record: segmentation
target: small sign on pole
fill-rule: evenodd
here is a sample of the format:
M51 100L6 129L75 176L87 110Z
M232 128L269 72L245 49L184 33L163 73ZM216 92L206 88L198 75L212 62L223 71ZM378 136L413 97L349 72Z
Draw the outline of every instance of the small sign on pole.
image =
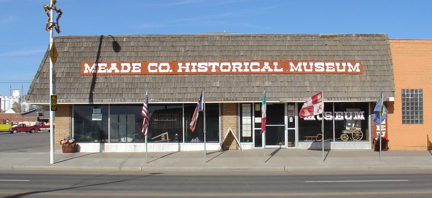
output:
M50 50L50 55L53 65L55 65L58 55L58 53L56 49L56 48L54 41Z
M51 111L57 111L57 95L51 95Z

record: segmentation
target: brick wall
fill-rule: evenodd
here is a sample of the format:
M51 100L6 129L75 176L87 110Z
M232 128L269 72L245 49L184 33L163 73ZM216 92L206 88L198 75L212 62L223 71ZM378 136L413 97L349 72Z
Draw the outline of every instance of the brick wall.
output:
M222 125L221 139L224 138L226 133L229 128L231 128L234 134L236 134L237 137L239 137L238 134L238 107L236 103L225 103L221 104L222 108L221 109L221 127ZM237 146L234 140L233 144L235 144Z
M71 121L72 121L71 117L72 113L72 106L70 105L58 105L58 108L55 114L54 122L55 124L55 129L54 140L55 150L59 150L61 149L60 140L61 140L71 135L71 129L72 125Z
M394 72L395 89L394 114L389 114L388 119L389 147L393 150L425 150L431 147L432 133L432 71L432 40L390 40L390 46L392 55ZM423 89L423 124L402 124L402 111L401 90L403 89Z

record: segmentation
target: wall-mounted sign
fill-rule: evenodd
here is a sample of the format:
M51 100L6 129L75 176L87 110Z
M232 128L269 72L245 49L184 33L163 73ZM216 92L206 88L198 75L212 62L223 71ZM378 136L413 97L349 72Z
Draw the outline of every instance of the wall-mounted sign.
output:
M99 109L95 108L94 110L93 108L92 121L102 121L102 116L101 109Z
M51 101L50 105L51 107L51 111L57 111L57 95L51 95Z
M362 61L191 61L189 62L184 61L180 62L101 62L97 63L93 62L81 62L81 75L180 75L203 74L363 74L363 66Z
M348 120L365 120L364 111L335 111L334 114L330 111L326 111L325 113L324 111L324 119L327 120L333 120L333 119L337 121ZM320 113L320 115L305 117L304 119L305 121L309 121L322 120L322 116Z
M381 124L381 126L374 123L375 128L374 131L375 131L374 138L376 139L381 132L381 134L382 137L386 137L389 135L386 135L387 129L387 117Z

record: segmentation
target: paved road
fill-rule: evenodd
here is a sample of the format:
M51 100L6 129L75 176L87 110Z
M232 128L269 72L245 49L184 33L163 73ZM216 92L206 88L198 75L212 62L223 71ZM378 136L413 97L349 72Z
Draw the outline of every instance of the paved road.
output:
M5 133L0 133L0 152L26 152L26 150L32 149L33 151L48 152L49 152L49 133L45 132L40 132L36 133L19 133L15 134Z
M168 173L120 172L102 172L98 173L62 172L13 172L11 173L0 173L0 196L5 197L114 197L141 197L145 196L154 197L333 197L337 196L344 197L431 197L432 173L410 174L364 174L360 175L342 174L318 175L301 175L274 173L258 174L254 172L244 173L240 175L227 173L203 175L190 173L189 175Z

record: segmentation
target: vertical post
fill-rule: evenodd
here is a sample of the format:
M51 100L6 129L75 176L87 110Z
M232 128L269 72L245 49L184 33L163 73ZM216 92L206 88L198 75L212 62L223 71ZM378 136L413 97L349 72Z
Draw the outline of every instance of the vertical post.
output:
M383 98L382 90L380 88L380 94L379 98L380 102L379 113L379 161L381 161L381 157L382 143L382 133L381 122L382 124L381 118L382 112L383 100L382 102Z
M202 100L204 101L202 101L203 107L203 120L204 124L203 122L204 130L204 161L206 165L206 114L205 105L206 107L205 100L205 86L204 84L203 96Z
M148 163L148 148L147 141L148 143L147 138L147 134L145 137L146 153L146 163Z
M265 114L267 113L266 102L266 97L265 86L265 82L264 84L264 92L262 101L261 110L262 114L261 115L261 129L262 131L263 123L262 125L263 121L263 115L264 117L263 113L264 104L265 102ZM265 133L266 135L266 130L264 130L261 135L262 137L262 142L264 153L263 151L264 156L263 157L265 163L266 161L266 147L265 149L266 143L266 138Z
M324 133L324 111L325 107L324 109L325 104L324 100L323 87L322 88L322 94L323 106L323 110L321 115L322 121L322 125L321 129L322 133L322 141L321 139L322 145L322 151L323 163L325 159L325 153L324 155L325 149L324 150L325 145L324 140L325 142Z
M143 135L145 135L145 139L146 153L146 163L148 163L148 132L150 127L148 127L147 132ZM150 114L149 106L148 103L148 99L147 101L147 105L146 103L147 107L146 106L148 114L147 116L151 115ZM145 98L149 99L148 98L148 94L147 83L146 86L146 93ZM144 119L148 119L148 122L150 122L149 118L142 118Z
M53 120L55 115L54 114L55 112L50 108L50 120L49 118L50 124L50 164L54 164L54 133ZM53 82L52 84L53 76L53 63L51 58L49 58L50 62L49 75L49 80L50 86L49 84L50 95L49 97L50 105L51 107L51 96L54 95L53 91ZM49 32L49 38L50 42L49 45L49 50L51 50L53 45L53 32L52 27ZM53 22L53 9L50 9L50 24L54 23ZM53 7L53 2L54 1L50 0L50 6Z

